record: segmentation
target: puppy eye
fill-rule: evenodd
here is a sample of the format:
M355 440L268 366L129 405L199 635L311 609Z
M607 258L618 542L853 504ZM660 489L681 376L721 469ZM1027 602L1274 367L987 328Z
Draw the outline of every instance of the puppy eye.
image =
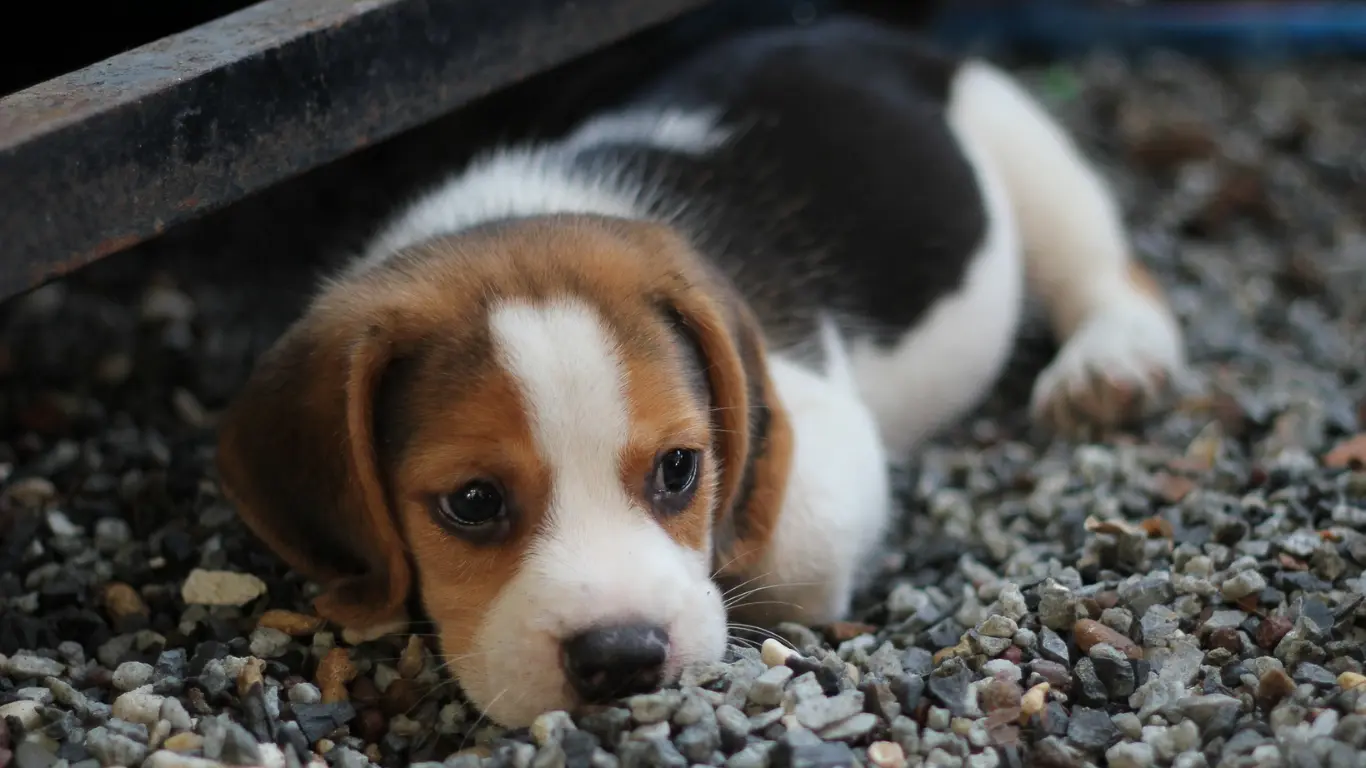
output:
M437 503L437 509L443 519L457 526L472 528L486 526L505 517L506 505L504 494L495 483L485 480L476 480L466 484L456 491L439 497Z
M661 506L664 511L675 512L685 507L691 499L697 482L700 459L698 451L689 449L672 449L660 455L656 462L652 478L652 494L657 505Z

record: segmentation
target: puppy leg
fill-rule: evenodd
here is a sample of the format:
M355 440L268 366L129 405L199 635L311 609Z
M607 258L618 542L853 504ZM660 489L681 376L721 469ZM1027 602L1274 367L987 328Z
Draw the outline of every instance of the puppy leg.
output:
M825 375L809 371L775 355L769 355L769 372L792 427L793 458L776 528L766 550L728 595L733 617L761 626L789 620L822 625L845 617L853 595L871 571L869 567L891 517L892 499L887 459L873 414L859 397L832 325L822 332L828 363Z
M1183 334L1157 283L1131 255L1124 227L1111 190L1059 124L1019 84L988 64L975 62L964 65L954 86L949 118L957 133L989 157L1007 187L1025 250L1025 273L1030 290L1044 302L1061 351L1035 382L1031 406L1035 419L1064 434L1095 428L1109 430L1141 416L1184 370Z

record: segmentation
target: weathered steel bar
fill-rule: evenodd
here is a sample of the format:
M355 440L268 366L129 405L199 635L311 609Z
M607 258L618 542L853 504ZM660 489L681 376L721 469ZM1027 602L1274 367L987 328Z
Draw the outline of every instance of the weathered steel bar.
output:
M171 226L393 135L509 85L706 4L709 0L265 0L235 13L0 98L0 297L8 296L151 237Z

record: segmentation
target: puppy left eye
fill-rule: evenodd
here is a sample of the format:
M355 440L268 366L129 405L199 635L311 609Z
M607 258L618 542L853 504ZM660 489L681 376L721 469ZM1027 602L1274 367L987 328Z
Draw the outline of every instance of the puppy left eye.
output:
M664 452L657 458L651 480L652 494L657 505L663 506L666 511L677 511L687 505L695 490L699 471L700 457L698 451L679 448Z

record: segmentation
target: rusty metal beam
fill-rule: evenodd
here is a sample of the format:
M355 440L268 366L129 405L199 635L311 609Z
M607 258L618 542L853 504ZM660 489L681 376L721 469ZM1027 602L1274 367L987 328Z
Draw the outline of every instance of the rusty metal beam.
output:
M704 5L710 0L265 0L248 8L0 99L0 297L8 296L151 237L173 225L410 128L492 92Z

